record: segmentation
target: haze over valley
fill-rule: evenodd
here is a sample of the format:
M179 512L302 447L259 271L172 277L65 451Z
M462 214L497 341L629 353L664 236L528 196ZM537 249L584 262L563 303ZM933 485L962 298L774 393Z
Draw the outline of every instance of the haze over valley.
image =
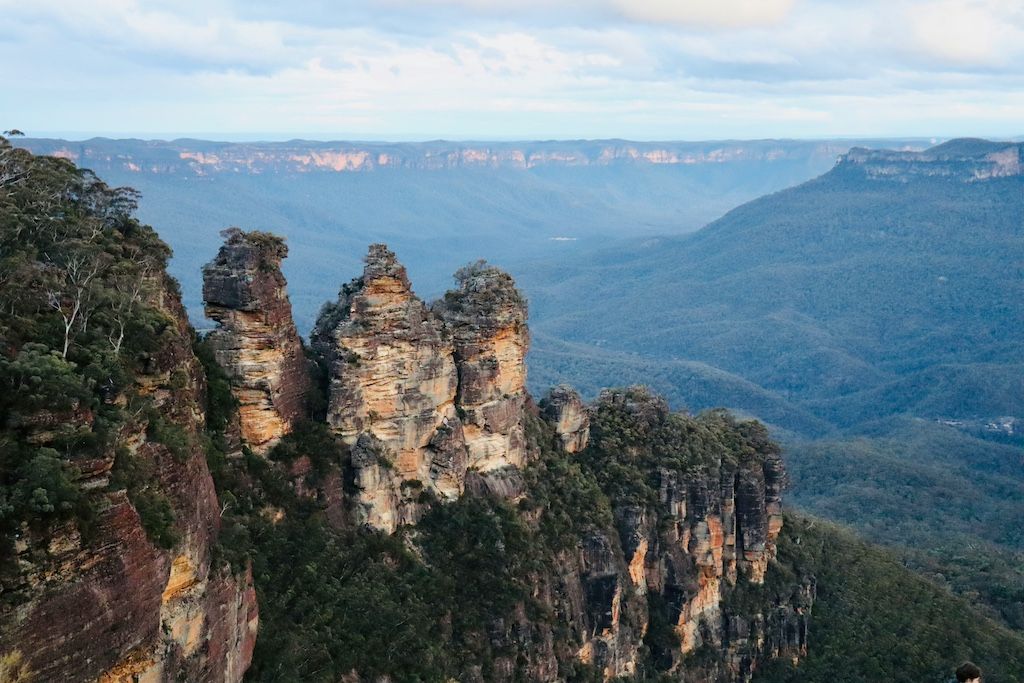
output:
M757 141L640 143L631 141L366 143L351 142L221 143L196 140L158 141L95 139L81 142L26 139L14 141L36 153L57 154L98 172L112 184L132 186L144 194L139 216L159 228L174 250L170 271L182 282L186 305L194 322L202 322L199 269L219 240L218 231L230 225L274 231L287 237L293 258L285 263L300 330L307 335L322 302L336 294L337 282L359 271L366 243L384 240L403 257L422 295L432 299L449 287L451 271L483 256L516 272L535 259L573 260L614 240L627 244L638 237L692 232L740 204L811 178L831 168L838 156L855 144L919 150L930 143L924 140L851 141Z
M618 141L503 143L220 143L197 141L90 140L81 143L26 139L17 144L91 165L105 176L143 190L140 215L161 229L177 254L171 261L194 325L209 328L202 309L200 269L225 226L236 223L286 236L290 255L284 266L298 330L307 337L322 303L335 297L338 283L360 271L365 243L387 242L407 266L420 296L432 300L448 287L454 270L484 254L513 273L530 303L532 336L528 380L535 396L562 382L576 387L590 400L607 386L645 384L667 397L674 407L698 411L721 406L763 420L786 445L795 501L820 514L852 524L907 553L904 560L972 596L993 616L1024 627L1019 507L1007 501L1024 496L1024 379L1016 342L1024 333L1020 227L1024 220L1020 144L961 139L936 145L921 140L646 143ZM946 559L956 543L987 543L996 578L981 586ZM907 502L890 488L909 476L917 482L905 498L935 497L909 529L897 523ZM963 510L937 502L951 490L969 490L976 504ZM980 518L986 532L972 531Z
M1024 5L1018 0L120 0L1 0L0 55L6 67L0 95L0 683L1022 683L1024 674Z

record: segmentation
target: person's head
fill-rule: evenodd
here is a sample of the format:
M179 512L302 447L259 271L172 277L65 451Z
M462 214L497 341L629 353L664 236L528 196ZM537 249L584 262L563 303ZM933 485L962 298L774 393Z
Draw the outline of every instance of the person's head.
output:
M980 668L971 662L965 662L956 669L956 678L959 683L980 683L982 674Z

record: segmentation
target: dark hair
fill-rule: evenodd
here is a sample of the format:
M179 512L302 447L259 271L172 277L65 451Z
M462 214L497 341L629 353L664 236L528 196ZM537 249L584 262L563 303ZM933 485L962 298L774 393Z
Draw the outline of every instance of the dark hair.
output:
M963 683L971 680L980 678L982 673L979 667L971 662L965 662L957 668L955 673L958 682Z

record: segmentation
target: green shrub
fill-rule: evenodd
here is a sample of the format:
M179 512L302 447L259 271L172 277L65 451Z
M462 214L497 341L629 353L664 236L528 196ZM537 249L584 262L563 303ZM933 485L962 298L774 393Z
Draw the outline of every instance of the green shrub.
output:
M151 441L165 446L174 458L179 462L185 462L190 455L193 445L193 440L190 434L182 427L168 420L155 409L150 409L147 414L147 438Z
M130 494L132 502L140 517L141 523L150 541L159 547L166 549L172 548L179 541L179 535L175 528L175 515L169 499L161 492L150 487L145 487L136 490L134 495Z

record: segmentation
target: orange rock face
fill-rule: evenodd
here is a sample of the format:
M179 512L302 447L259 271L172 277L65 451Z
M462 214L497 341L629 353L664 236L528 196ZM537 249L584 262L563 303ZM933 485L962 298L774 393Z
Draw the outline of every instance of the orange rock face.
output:
M553 388L541 402L541 410L543 418L552 425L559 439L564 450L569 453L575 453L583 450L587 445L589 438L589 416L588 411L578 393L567 385L562 385Z
M256 452L265 452L293 428L296 422L306 416L305 398L309 388L308 372L301 345L293 320L280 263L287 251L282 242L270 236L233 230L226 233L227 238L216 259L204 267L204 295L207 315L219 323L219 328L210 334L217 360L232 379L232 389L239 402L239 420L242 439Z
M358 500L359 521L390 531L400 524L418 520L420 508L416 501L425 489L446 500L458 497L463 492L467 453L455 404L458 381L451 338L443 324L413 292L404 268L384 245L373 245L369 251L363 276L344 287L335 308L327 308L314 334L314 343L330 365L330 390L327 422L343 441L353 447L356 482L361 492Z
M26 528L17 548L18 581L4 584L18 608L0 612L0 655L20 651L37 681L126 681L200 680L218 683L240 681L250 662L258 617L251 575L235 576L211 563L211 550L220 526L219 504L197 433L204 426L200 397L204 389L201 370L191 350L191 337L183 309L162 275L150 303L173 322L168 340L151 359L147 369L136 377L135 392L151 401L158 414L188 437L182 452L172 453L167 445L151 439L145 416L125 425L115 439L120 450L152 468L152 485L167 497L174 516L173 529L178 539L168 551L151 543L126 490L108 491L109 475L114 455L81 468L80 487L94 497L97 518L90 538L84 540L70 524L43 538ZM112 397L114 404L125 397Z
M330 368L329 425L360 456L353 459L359 493L357 508L361 522L390 531L400 524L415 522L421 512L420 496L427 491L445 500L459 497L465 489L467 472L472 468L480 480L493 491L517 489L505 471L525 463L525 442L522 420L525 399L525 355L528 344L524 304L509 276L495 269L473 270L473 284L463 277L460 287L430 309L414 294L404 268L385 245L371 245L362 277L342 287L337 303L326 306L312 337L313 346Z
M730 430L744 445L706 448L701 465L674 466L672 454L661 451L644 456L653 468L649 482L657 493L657 501L641 496L622 499L612 509L621 547L621 562L605 560L601 577L588 578L587 567L597 563L588 558L581 571L590 612L609 615L607 621L596 619L577 656L604 671L606 679L628 674L645 634L655 623L651 610L661 604L660 628L672 628L679 647L652 653L662 668L689 680L750 681L759 662L774 656L801 657L806 651L807 623L804 610L813 600L813 583L795 586L791 604L774 604L757 611L740 611L728 598L745 583L763 583L781 526L782 463L763 426L724 420L712 429ZM675 423L666 403L643 388L605 391L589 410L597 452L588 455L630 461L651 444L644 435L654 435L659 449L687 445L668 436L681 426L698 435L707 423L695 418ZM565 405L573 402L560 387L541 403L541 413L561 439L573 430L559 429ZM697 669L687 655L703 648L715 655ZM588 581L597 587L586 592ZM715 439L708 430L702 438Z
M523 408L527 396L525 358L530 343L526 321L526 304L508 274L479 262L456 272L457 288L449 292L434 307L445 322L453 337L458 378L457 404L464 427L470 466L482 472L523 466L526 454L523 421Z

